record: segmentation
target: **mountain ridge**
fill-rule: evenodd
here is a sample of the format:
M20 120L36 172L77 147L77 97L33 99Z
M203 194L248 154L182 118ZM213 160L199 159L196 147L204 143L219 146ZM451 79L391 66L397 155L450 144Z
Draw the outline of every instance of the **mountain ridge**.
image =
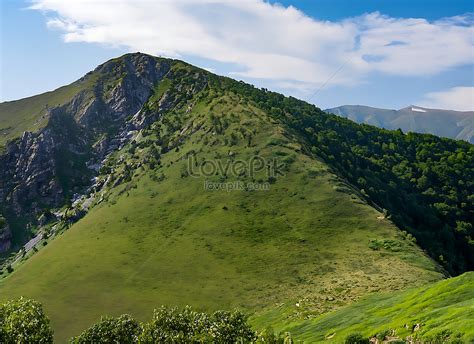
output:
M442 109L433 109L414 105L410 105L401 109L397 110L378 108L361 105L344 105L338 107L326 109L324 111L348 118L358 123L362 123L374 125L382 128L395 130L399 128L406 132L412 132L427 133L450 138L467 141L474 144L474 111L458 111ZM420 109L424 111L417 111L412 109Z

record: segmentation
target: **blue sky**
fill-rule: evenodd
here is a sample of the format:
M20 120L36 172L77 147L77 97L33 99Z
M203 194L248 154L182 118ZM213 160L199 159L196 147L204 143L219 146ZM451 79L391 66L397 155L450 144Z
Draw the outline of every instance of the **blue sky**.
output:
M51 90L75 80L106 60L131 51L140 51L152 54L179 58L212 71L310 101L323 108L347 104L360 104L388 108L399 108L412 104L430 107L472 110L474 106L474 27L474 1L389 1L376 0L354 1L330 0L261 2L257 0L231 1L226 2L183 0L174 1L124 0L56 0L20 1L7 0L1 2L1 68L0 101L12 100Z

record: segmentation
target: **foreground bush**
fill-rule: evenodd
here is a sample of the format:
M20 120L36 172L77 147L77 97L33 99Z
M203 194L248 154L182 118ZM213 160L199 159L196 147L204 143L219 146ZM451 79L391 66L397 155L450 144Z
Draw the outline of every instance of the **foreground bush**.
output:
M120 343L129 344L133 343L142 344L169 343L253 343L278 344L292 344L291 338L288 333L285 338L275 335L270 329L259 334L255 333L247 322L247 316L238 311L231 312L219 311L209 314L195 311L188 307L183 309L162 307L154 311L151 321L139 324L128 315L123 315L117 318L104 318L98 323L86 330L79 336L70 340L72 344L97 344Z
M188 343L237 343L248 343L255 340L255 333L247 323L247 317L241 312L231 312L219 311L209 315L205 313L195 312L188 306L182 311L176 308L170 308L163 307L153 313L153 318L150 322L143 325L143 330L138 340L139 343L155 343L160 342L165 343L169 342Z
M118 318L106 317L102 318L100 322L86 330L79 336L71 339L71 343L78 344L106 344L110 343L125 344L137 343L137 337L141 329L139 323L128 315L122 315Z
M53 343L53 332L49 324L49 320L44 313L41 304L35 301L21 298L0 305L0 343L9 344L22 344Z
M289 344L293 343L289 334L285 334L285 336L275 335L271 329L256 333L247 322L247 316L239 311L230 312L226 311L218 311L211 314L193 311L189 306L183 309L162 307L154 311L151 321L140 324L129 315L122 315L116 318L112 317L105 317L78 336L71 339L71 344L136 344L175 343L228 343ZM22 298L0 305L0 344L46 344L53 343L53 332L40 304L35 301Z

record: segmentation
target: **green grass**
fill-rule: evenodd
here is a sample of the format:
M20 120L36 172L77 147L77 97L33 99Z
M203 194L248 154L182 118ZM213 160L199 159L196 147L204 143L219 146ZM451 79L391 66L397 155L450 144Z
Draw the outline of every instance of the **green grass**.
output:
M10 299L22 295L42 302L55 330L56 341L62 342L96 322L103 315L129 313L141 320L149 319L153 308L162 305L189 305L205 310L240 308L250 312L280 310L279 305L301 303L301 308L284 310L285 322L300 321L309 315L322 314L354 302L368 294L417 286L443 278L436 265L389 221L355 195L321 162L301 153L301 147L293 142L283 128L272 122L264 113L232 94L226 94L211 101L197 103L190 113L182 111L170 117L170 121L180 121L180 128L190 128L183 133L170 135L170 140L187 137L178 151L174 150L162 155L161 166L151 170L144 166L135 168L132 180L111 190L105 200L93 208L89 214L18 267L15 272L0 282L0 299ZM204 177L182 176L186 165L186 154L195 151L197 160L212 159L225 162L232 158L246 160L258 154L268 160L276 158L286 163L285 176L278 176L268 191L209 191L203 189ZM150 148L146 146L128 154L127 147L117 153L130 165L141 162ZM392 240L398 250L369 248L372 240ZM228 123L222 134L213 133L211 113ZM229 175L208 178L213 181L253 181L250 177L233 177ZM241 130L252 134L251 144L239 133L233 143L223 143ZM253 180L264 182L267 176L260 172ZM158 133L141 139L153 141ZM258 325L265 326L274 321L260 321Z
M310 320L290 323L281 318L284 307L262 314L254 319L255 325L272 322L277 329L291 332L295 338L310 343L325 342L329 336L332 342L342 342L345 337L352 333L359 332L368 337L387 330L394 330L396 335L403 339L410 336L424 340L435 337L443 332L452 334L452 337L460 334L464 343L474 343L474 272L469 272L460 276L415 289L389 294L374 295L356 303L331 313L323 315ZM420 328L414 332L415 324L421 324Z
M9 141L21 136L24 131L36 131L45 126L48 122L47 110L56 106L63 105L67 103L77 94L81 91L90 88L96 80L96 75L92 74L83 79L79 80L66 86L61 87L55 90L38 95L18 100L4 102L0 103L0 149Z

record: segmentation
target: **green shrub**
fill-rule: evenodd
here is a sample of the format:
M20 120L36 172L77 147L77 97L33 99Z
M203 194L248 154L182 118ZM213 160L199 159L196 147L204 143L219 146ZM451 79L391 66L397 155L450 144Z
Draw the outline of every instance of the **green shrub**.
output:
M272 328L267 328L267 329L259 333L258 332L257 338L255 342L257 344L293 344L293 341L291 337L290 333L279 334L275 334Z
M129 315L125 314L117 318L107 317L102 318L100 322L92 326L77 337L71 339L71 344L103 344L110 343L131 344L137 342L137 338L140 332L140 325Z
M216 311L211 317L212 326L210 326L209 331L211 335L217 343L224 343L249 342L254 340L255 335L252 329L247 322L247 316L241 312L237 311L233 312L223 311Z
M163 307L154 311L153 318L150 322L143 325L143 330L138 339L139 343L175 342L184 343L193 343L197 342L210 343L233 343L237 342L247 343L253 341L255 336L254 332L247 323L247 317L242 313L238 311L234 312L218 311L211 315L194 311L189 306L181 311L176 308L169 308Z
M385 337L389 336L392 332L392 330L388 329L383 331L382 331L376 334L375 336L379 341L383 341L385 338Z
M345 341L343 342L346 344L367 344L369 343L369 339L364 337L359 333L353 333L346 337Z
M44 344L53 342L53 332L49 324L49 320L44 313L41 304L35 301L21 298L20 299L6 302L0 305L0 343L9 344Z
M205 339L205 331L209 325L209 320L206 314L193 311L190 307L186 307L182 312L177 308L170 308L162 307L154 311L152 320L150 322L143 324L143 329L138 339L140 343L172 342L192 342Z
M275 335L271 328L257 334L247 322L247 316L239 311L230 312L226 311L217 311L212 314L197 312L188 307L183 309L162 307L154 311L152 320L147 323L140 324L130 316L125 314L118 317L105 317L79 335L70 340L70 344L136 344L173 343L213 343L224 344L228 343L289 344L293 343L289 333ZM44 314L40 303L27 299L22 298L0 305L0 344L44 344L53 343L53 333L48 320Z
M462 337L462 333L457 332L453 332L453 331L448 329L444 329L444 330L437 331L437 332L431 335L427 335L420 338L422 342L434 344L441 344L448 343L452 344L457 343L463 343Z

